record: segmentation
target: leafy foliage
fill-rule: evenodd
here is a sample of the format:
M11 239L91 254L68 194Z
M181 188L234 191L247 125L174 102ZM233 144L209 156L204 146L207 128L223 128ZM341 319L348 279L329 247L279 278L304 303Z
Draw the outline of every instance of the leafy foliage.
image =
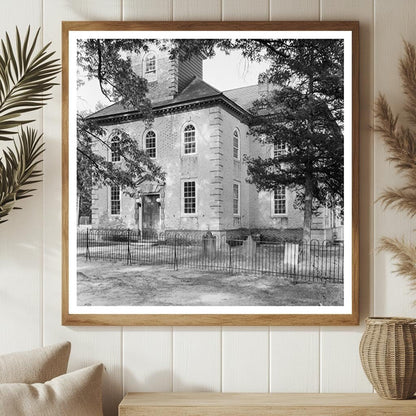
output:
M16 128L33 121L20 117L27 113L41 108L51 96L48 92L56 83L52 82L61 69L56 59L52 59L54 52L48 52L49 43L36 53L35 50L39 35L39 29L32 40L29 26L23 41L17 28L15 46L13 46L7 33L1 42L0 61L0 141L9 141L13 139L9 136L18 135L18 144L14 143L14 148L7 148L2 152L4 157L0 159L0 223L5 222L12 209L18 209L16 201L32 196L34 190L33 185L41 181L41 170L39 166L43 149L42 137L32 128L21 129L19 133Z
M254 157L246 157L250 182L255 184L258 190L271 191L279 185L285 185L296 192L295 206L304 208L304 239L310 239L312 212L325 205L339 208L343 206L343 116L343 46L341 41L328 39L316 40L301 39L281 40L265 40L246 51L247 56L268 59L271 63L270 67L262 76L262 81L269 84L271 91L255 102L252 111L256 118L250 132L262 145L283 146L286 150L275 157L271 151L268 156Z
M384 95L378 97L375 107L375 114L377 121L375 129L381 136L388 150L389 156L387 160L393 163L398 171L404 175L406 182L403 186L394 189L388 188L380 195L379 199L385 208L390 207L406 211L410 217L414 217L416 213L416 193L414 185L416 178L416 132L413 128L416 124L416 47L405 41L405 55L400 61L400 74L406 99L405 108L406 115L410 126L399 125L399 117L394 114ZM408 278L412 289L416 292L416 245L406 242L402 239L383 237L379 248L393 253L393 257L397 260L397 273Z
M4 161L0 161L0 223L6 222L6 216L10 213L12 209L19 209L15 205L17 201L31 196L34 190L33 185L41 181L42 172L38 165L41 163L40 157L43 151L42 135L38 135L34 129L28 128L18 134L18 145L15 144L14 149L7 148L3 153L4 157Z
M18 119L22 114L36 110L45 105L45 100L52 98L47 92L56 84L52 82L61 69L56 60L50 59L55 52L48 52L50 43L43 47L38 53L34 53L39 34L39 30L35 34L34 39L30 42L30 27L22 41L19 32L16 28L16 44L14 48L6 32L6 41L1 41L0 64L0 140L11 140L10 135L17 133L11 129L33 121Z
M77 51L77 62L79 66L86 74L88 79L96 78L99 83L102 94L109 100L115 102L119 101L124 107L135 109L143 119L151 120L152 116L150 100L146 96L148 89L147 80L139 75L133 70L131 57L132 53L137 54L148 50L149 44L157 42L143 39L86 39L84 40L78 40Z
M343 197L343 138L339 127L335 122L329 123L331 116L326 106L321 102L314 102L309 98L302 94L289 88L283 88L273 92L267 97L256 102L253 111L258 114L256 124L250 129L261 143L285 147L285 151L278 156L247 158L249 168L250 180L260 190L272 191L278 184L285 185L295 190L297 194L296 204L299 208L304 206L304 196L305 174L310 174L313 178L313 200L316 209L324 204L342 205ZM313 119L314 127L312 132L309 122ZM262 112L268 113L262 116Z

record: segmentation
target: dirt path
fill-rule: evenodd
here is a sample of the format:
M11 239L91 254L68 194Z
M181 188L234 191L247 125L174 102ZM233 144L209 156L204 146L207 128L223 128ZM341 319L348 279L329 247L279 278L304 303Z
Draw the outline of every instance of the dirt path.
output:
M169 266L127 266L121 263L115 263L98 261L86 262L82 259L78 259L78 306L241 306L326 306L333 305L338 306L343 304L343 285L331 283L293 283L286 279L280 279L275 276L257 276L250 274L226 274L222 272L182 269L175 271Z

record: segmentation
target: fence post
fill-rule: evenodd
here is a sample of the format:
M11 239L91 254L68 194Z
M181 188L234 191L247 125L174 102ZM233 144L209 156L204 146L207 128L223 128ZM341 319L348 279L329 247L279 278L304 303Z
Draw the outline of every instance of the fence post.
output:
M86 240L86 260L90 260L91 258L89 250L89 230L87 227Z
M130 229L128 229L127 232L127 249L128 247L127 254L127 264L130 265L131 265L131 260L130 243Z
M228 244L229 248L229 273L232 273L232 257L231 244Z
M337 247L335 247L333 251L333 260L334 266L333 264L334 276L335 274L336 269L338 273L339 269L339 268L335 267L337 266L337 257L338 259L338 264L339 266L339 261L340 255L339 246L337 251Z
M177 255L177 236L175 232L174 241L174 270L178 270Z

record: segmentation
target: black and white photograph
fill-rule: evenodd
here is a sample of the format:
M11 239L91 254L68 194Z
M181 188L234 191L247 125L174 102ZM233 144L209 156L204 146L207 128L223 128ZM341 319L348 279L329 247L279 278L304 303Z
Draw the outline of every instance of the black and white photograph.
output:
M74 313L254 313L345 313L351 310L352 137L351 118L351 33L334 31L296 32L91 32L70 32L69 46L69 303Z

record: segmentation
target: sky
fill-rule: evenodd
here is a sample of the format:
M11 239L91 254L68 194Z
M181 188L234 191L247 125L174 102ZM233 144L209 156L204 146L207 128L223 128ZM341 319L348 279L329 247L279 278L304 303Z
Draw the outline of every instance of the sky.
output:
M203 79L209 84L221 91L251 85L257 84L258 75L267 68L267 63L254 63L247 60L242 57L240 52L234 51L228 55L218 50L215 57L204 60L203 67ZM112 104L101 94L97 80L86 81L85 85L78 90L78 111L95 111L96 105L99 101L106 106Z
M256 84L260 73L267 69L266 63L261 63L251 62L241 56L241 53L237 51L233 51L228 55L218 50L215 57L204 61L203 70L203 79L211 85L221 91Z

